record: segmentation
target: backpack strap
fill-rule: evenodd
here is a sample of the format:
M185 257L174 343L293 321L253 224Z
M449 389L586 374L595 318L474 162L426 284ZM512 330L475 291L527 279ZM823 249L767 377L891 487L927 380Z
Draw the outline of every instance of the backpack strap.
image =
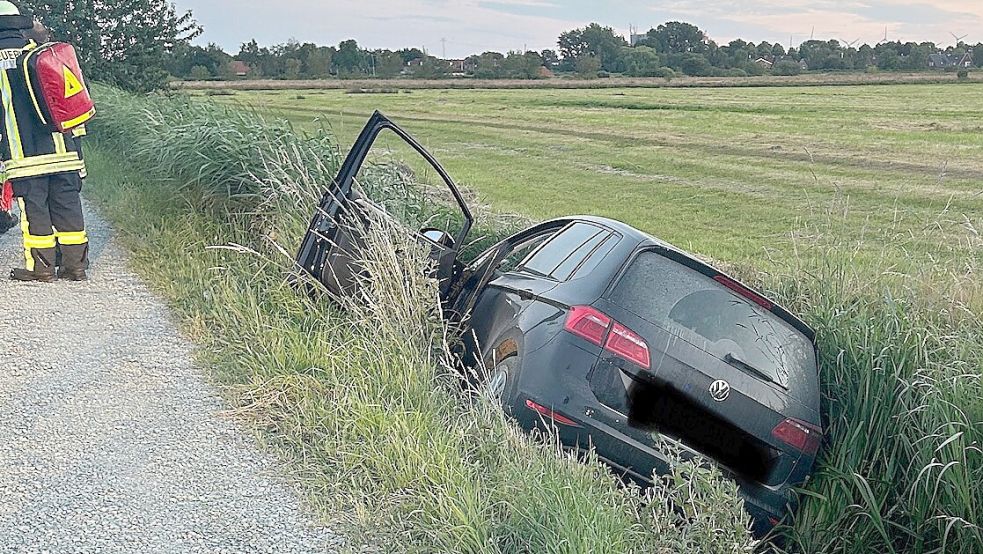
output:
M44 125L48 125L48 121L37 97L31 78L29 67L30 59L36 54L41 52L52 43L47 43L39 46L32 40L24 48L24 52L21 56L19 63L23 77L33 105L40 120Z

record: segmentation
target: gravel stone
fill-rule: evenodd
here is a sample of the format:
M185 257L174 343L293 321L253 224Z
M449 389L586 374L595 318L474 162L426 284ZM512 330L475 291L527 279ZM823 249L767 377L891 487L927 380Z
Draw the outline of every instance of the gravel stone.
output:
M193 345L180 335L163 302L154 296L128 267L125 252L113 238L113 230L87 204L92 266L89 283L16 283L5 280L8 268L24 266L17 229L0 238L0 542L1 553L285 553L334 552L344 547L343 539L305 510L296 491L286 482L275 457L260 451L250 434L222 416L223 401L192 361Z

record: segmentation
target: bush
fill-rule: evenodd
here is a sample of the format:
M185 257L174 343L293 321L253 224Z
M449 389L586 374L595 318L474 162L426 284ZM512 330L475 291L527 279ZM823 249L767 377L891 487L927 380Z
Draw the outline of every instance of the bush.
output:
M714 68L710 64L706 57L701 54L688 53L681 56L679 63L680 68L685 75L692 76L710 76Z
M670 81L676 77L676 72L672 69L668 67L661 67L654 72L652 76L657 77L664 78L667 82Z
M207 67L199 65L197 65L191 68L190 75L190 79L198 81L210 80L213 76Z
M601 70L601 64L600 59L595 56L582 56L576 60L576 72L579 77L586 79L596 78Z
M969 79L969 70L965 69L960 69L957 74L957 77L959 81L968 81Z
M772 68L772 74L778 76L793 76L801 74L802 69L799 63L789 60L783 60L774 64Z

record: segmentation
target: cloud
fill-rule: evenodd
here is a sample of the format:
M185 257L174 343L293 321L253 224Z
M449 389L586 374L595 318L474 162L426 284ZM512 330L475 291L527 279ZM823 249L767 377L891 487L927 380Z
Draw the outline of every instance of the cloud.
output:
M825 0L665 0L655 3L645 0L401 0L277 0L175 0L179 8L192 9L207 31L200 41L214 41L231 50L237 50L239 44L253 38L264 44L281 43L291 38L323 44L334 44L351 37L368 48L426 47L432 53L458 57L487 50L499 51L554 48L559 33L595 21L625 33L630 23L644 30L670 20L689 21L706 30L718 43L738 38L754 41L803 41L814 33L818 39L881 41L886 26L889 38L919 41L930 40L944 45L953 42L950 33L975 33L966 40L983 41L983 0Z
M721 0L710 2L701 2L697 0L674 0L653 9L658 14L683 16L706 28L713 39L724 42L734 38L767 39L769 35L780 37L791 37L797 42L813 37L824 40L833 39L852 41L857 38L865 42L876 43L884 38L886 28L889 40L933 41L942 45L952 41L948 28L965 29L962 33L983 29L983 2L959 0L952 0L930 4L909 0L858 0L854 1L810 0Z

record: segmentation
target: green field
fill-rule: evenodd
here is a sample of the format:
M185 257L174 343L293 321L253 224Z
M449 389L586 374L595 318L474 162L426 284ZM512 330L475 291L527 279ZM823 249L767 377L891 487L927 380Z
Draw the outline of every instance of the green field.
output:
M724 262L817 330L825 441L798 513L779 530L785 544L760 545L761 552L850 554L889 552L977 554L983 544L983 353L980 140L970 107L980 105L976 86L873 88L610 91L421 92L378 95L262 93L218 97L288 118L295 128L332 127L341 144L320 132L304 138L285 124L180 95L133 96L99 86L101 118L93 123L92 176L87 193L105 209L134 253L135 264L169 300L203 348L203 359L229 388L230 400L303 466L312 502L367 531L389 530L390 551L458 552L746 552L741 511L729 484L677 464L674 476L646 498L617 488L601 467L558 457L550 445L526 440L494 408L462 396L445 354L453 331L439 318L423 257L403 256L412 244L402 230L367 250L371 295L358 297L342 312L298 294L283 277L317 200L370 110L382 107L428 144L456 176L496 210L538 217L585 211L617 217ZM422 176L398 157L368 168ZM399 190L380 174L365 174L363 190ZM486 212L481 233L502 234ZM410 212L429 197L408 194Z
M857 245L859 261L872 257L896 259L904 272L956 275L962 292L979 295L967 271L979 267L983 254L980 234L983 216L983 84L808 88L455 91L419 90L385 94L350 94L343 91L256 91L219 98L256 107L260 112L286 118L298 128L329 127L346 149L370 113L377 108L394 118L432 150L458 182L472 189L497 210L520 213L539 219L582 212L618 218L688 249L723 261L766 265L808 245L815 236L835 235L844 249ZM948 262L938 265L940 252Z

